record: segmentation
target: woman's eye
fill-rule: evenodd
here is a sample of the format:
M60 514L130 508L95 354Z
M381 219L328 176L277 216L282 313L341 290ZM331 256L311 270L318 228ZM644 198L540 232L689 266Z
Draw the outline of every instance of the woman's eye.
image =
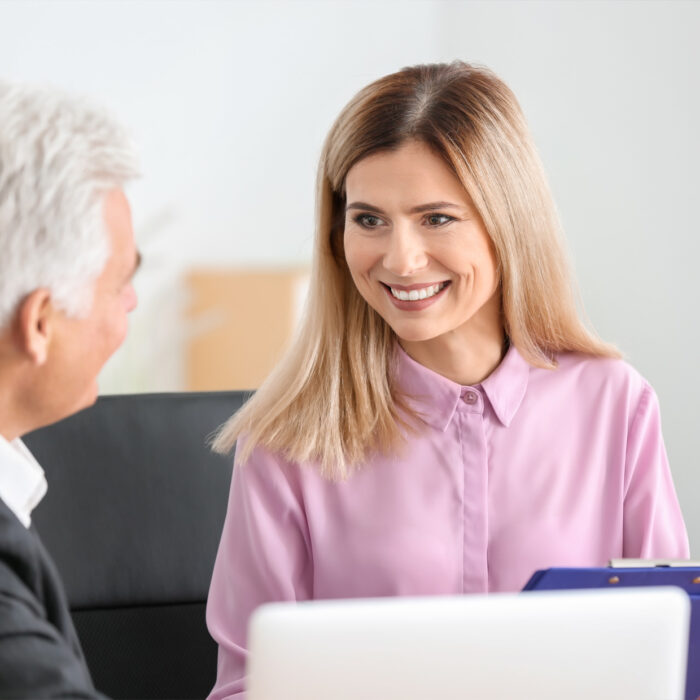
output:
M429 214L426 219L427 223L431 226L440 226L450 222L454 220L454 218L450 216L442 214Z
M381 219L377 216L369 214L360 214L354 219L357 223L366 228L375 228L379 226L383 223Z

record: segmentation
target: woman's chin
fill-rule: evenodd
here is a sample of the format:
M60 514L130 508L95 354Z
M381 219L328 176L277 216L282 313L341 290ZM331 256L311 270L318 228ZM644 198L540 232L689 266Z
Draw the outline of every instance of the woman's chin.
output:
M400 341L408 342L412 343L429 341L435 338L441 334L437 329L431 328L424 324L402 324L391 327Z

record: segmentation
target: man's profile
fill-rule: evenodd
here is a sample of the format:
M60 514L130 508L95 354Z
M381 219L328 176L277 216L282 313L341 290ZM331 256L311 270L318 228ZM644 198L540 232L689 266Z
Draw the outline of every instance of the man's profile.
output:
M31 522L31 512L47 490L42 469L21 442L22 435L56 421L94 403L97 396L96 378L101 368L126 337L128 313L137 306L132 278L139 264L128 203L122 188L137 175L137 161L130 141L123 129L103 113L77 99L49 90L0 83L0 697L97 697L71 620L60 579Z

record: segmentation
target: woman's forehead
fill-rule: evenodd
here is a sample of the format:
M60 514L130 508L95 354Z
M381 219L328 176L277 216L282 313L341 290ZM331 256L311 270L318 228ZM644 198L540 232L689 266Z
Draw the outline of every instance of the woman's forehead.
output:
M355 163L349 171L345 183L345 197L348 207L357 200L380 208L383 204L393 207L416 207L438 202L446 202L465 207L472 206L471 200L463 185L448 164L428 146L420 142L409 142L394 150L374 153Z
M357 187L403 184L423 184L428 187L432 181L435 185L460 186L459 180L455 176L448 164L428 146L421 142L410 141L395 149L375 152L359 160L350 168L345 179L346 192Z

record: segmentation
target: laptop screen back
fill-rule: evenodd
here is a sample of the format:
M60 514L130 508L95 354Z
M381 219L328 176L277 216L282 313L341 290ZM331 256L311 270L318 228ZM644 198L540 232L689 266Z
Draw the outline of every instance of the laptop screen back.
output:
M535 698L539 700L627 698L638 700L670 700L683 698L689 622L689 601L686 594L674 588L547 592L430 598L396 598L265 605L255 612L249 629L249 700L390 700Z

